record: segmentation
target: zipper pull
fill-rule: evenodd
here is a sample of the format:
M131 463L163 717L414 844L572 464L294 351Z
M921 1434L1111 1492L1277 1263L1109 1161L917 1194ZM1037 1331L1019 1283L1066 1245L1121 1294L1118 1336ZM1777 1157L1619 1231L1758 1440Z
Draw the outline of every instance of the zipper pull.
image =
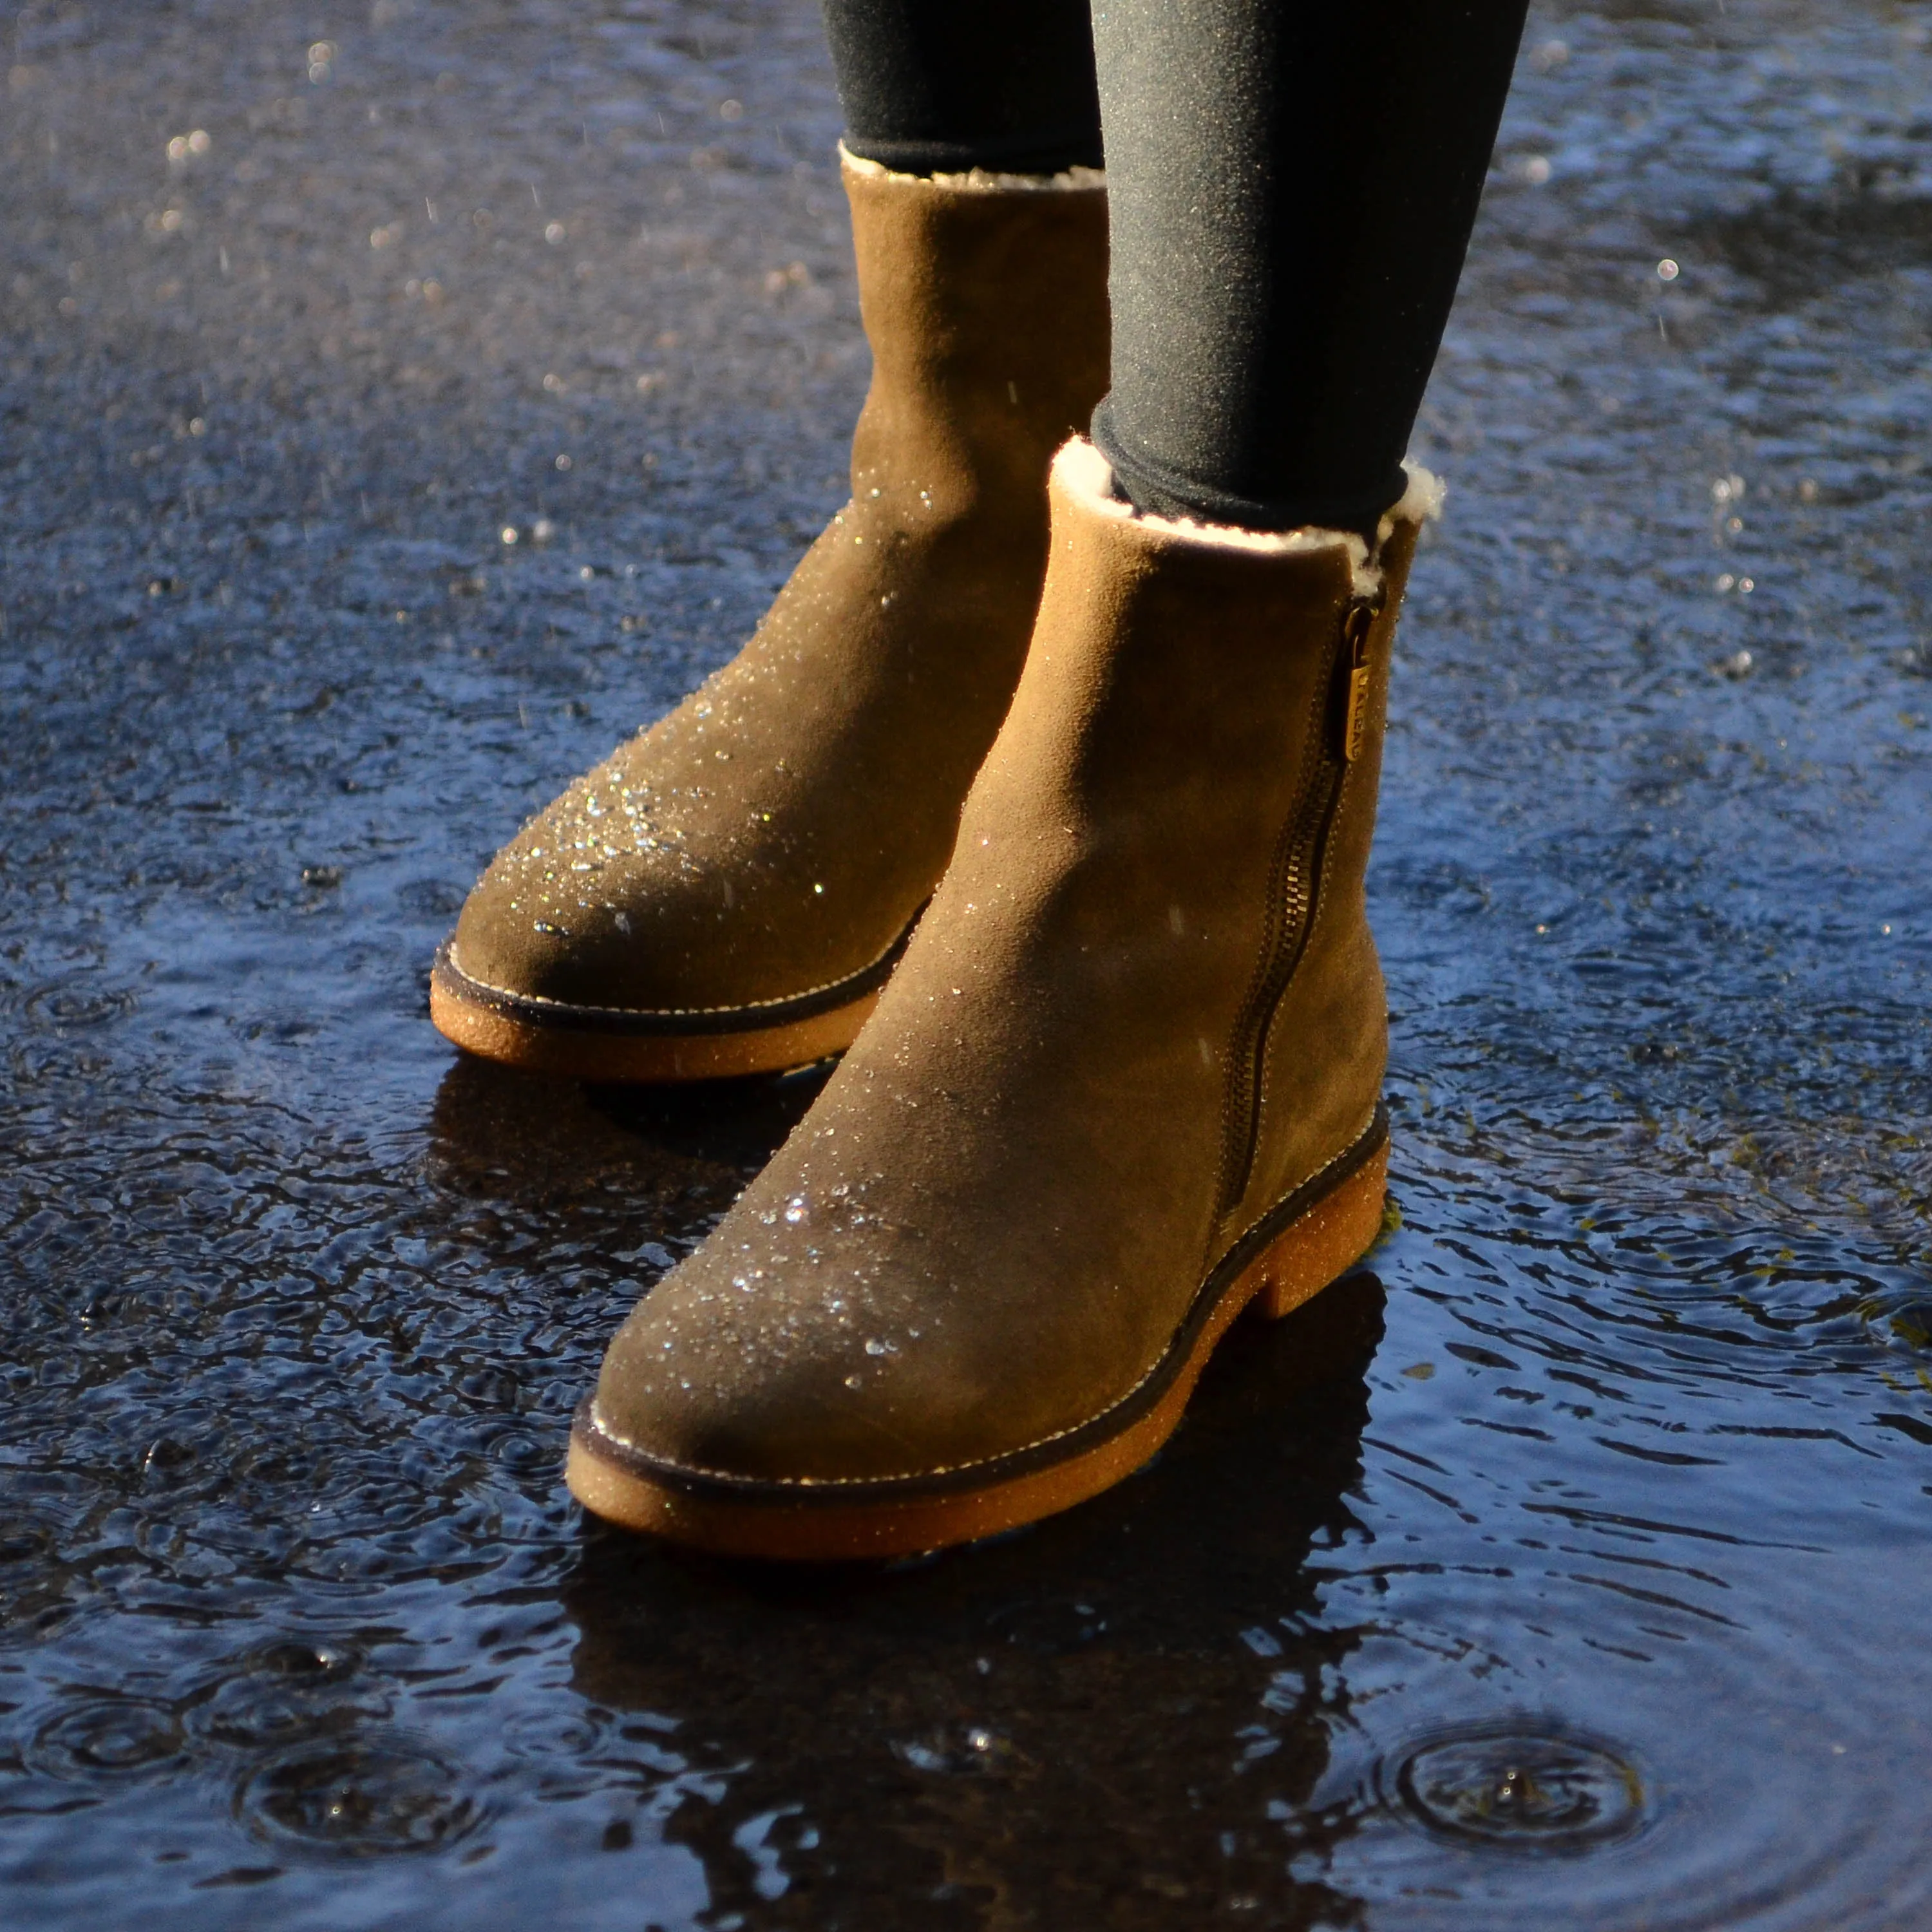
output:
M1365 599L1352 603L1343 619L1342 637L1347 660L1346 698L1341 754L1345 762L1352 764L1360 758L1367 724L1372 674L1367 659L1369 636L1377 614L1377 604Z

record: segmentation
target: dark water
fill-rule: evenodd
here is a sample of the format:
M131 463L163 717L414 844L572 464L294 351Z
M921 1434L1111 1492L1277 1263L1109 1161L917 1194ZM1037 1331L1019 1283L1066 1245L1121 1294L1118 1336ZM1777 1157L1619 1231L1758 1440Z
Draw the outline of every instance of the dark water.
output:
M1450 516L1417 568L1374 892L1392 980L1398 1234L1293 1322L1237 1334L1163 1458L1096 1504L993 1546L863 1574L776 1574L708 1564L586 1528L558 1481L566 1417L634 1292L697 1240L809 1098L811 1078L669 1097L538 1087L454 1058L424 1018L426 962L482 859L530 808L728 653L831 504L863 370L831 147L837 115L805 0L446 0L286 8L255 0L4 5L0 352L0 1004L8 1075L0 1106L0 1917L36 1928L1923 1928L1932 1568L1932 23L1923 4L1625 4L1537 13L1469 276L1418 440L1453 484Z

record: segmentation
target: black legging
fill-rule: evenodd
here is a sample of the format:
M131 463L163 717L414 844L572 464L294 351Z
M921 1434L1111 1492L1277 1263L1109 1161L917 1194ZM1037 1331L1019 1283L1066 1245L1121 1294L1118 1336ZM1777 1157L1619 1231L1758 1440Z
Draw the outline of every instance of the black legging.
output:
M1402 457L1454 297L1523 26L1526 0L1093 0L1090 39L1085 0L824 0L851 148L908 172L986 168L1044 172L1097 160L1103 121L1112 240L1113 386L1093 425L1123 494L1141 509L1269 530L1313 524L1368 530L1402 490Z
M1051 173L1102 162L1100 116L1087 0L824 0L824 16L847 125L846 142L855 152L903 173L964 172L977 166L1002 172Z

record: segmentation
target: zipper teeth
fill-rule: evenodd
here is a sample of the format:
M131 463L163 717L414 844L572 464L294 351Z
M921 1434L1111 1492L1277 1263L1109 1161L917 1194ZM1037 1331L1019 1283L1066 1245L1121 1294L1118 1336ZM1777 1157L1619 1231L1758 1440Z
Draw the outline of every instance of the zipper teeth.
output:
M1262 1082L1260 1059L1270 1021L1304 951L1315 908L1315 867L1327 829L1338 806L1348 766L1331 743L1332 665L1330 680L1317 692L1309 736L1316 750L1313 765L1286 823L1271 872L1268 933L1262 967L1244 1007L1234 1037L1235 1075L1231 1084L1225 1124L1222 1187L1216 1213L1224 1214L1240 1202L1251 1177L1258 1141ZM1343 651L1348 650L1348 626L1354 608L1342 620Z
M1218 1210L1224 1213L1237 1204L1245 1192L1252 1171L1258 1141L1262 1085L1259 1055L1269 1020L1299 960L1311 922L1313 862L1342 776L1340 762L1324 753L1298 801L1290 823L1275 900L1278 913L1268 964L1246 1005L1236 1034L1238 1086L1228 1119L1224 1186Z

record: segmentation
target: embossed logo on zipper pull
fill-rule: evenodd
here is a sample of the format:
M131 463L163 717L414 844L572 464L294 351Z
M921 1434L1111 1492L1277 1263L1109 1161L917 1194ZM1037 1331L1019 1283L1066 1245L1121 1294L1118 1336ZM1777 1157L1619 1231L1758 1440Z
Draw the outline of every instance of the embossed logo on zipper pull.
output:
M1341 756L1350 764L1360 759L1366 729L1372 676L1367 658L1369 636L1376 614L1374 604L1364 600L1352 604L1343 620L1343 640L1347 655L1347 682Z

